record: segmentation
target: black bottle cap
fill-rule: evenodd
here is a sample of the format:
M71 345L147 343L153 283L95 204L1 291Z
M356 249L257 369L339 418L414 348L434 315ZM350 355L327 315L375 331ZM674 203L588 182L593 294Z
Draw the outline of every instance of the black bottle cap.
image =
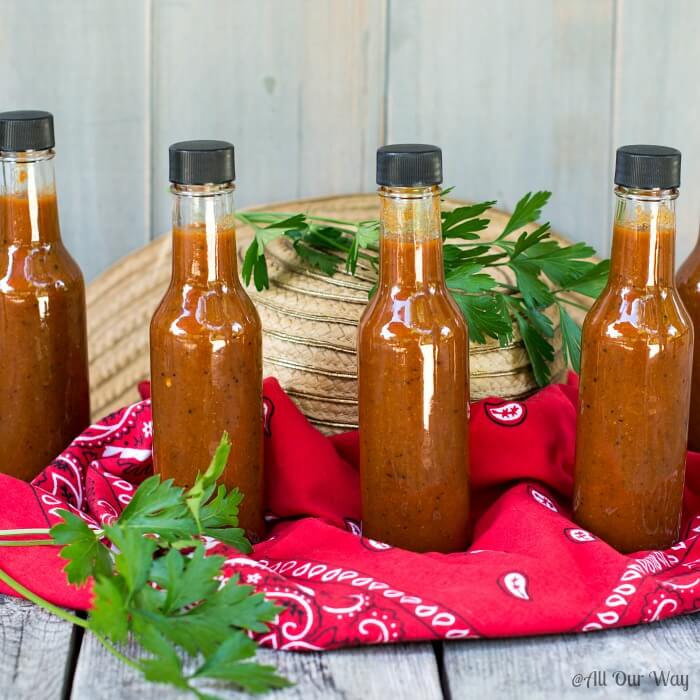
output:
M0 112L0 151L16 152L20 151L34 151L50 149L55 146L53 115L47 111L28 110Z
M193 140L175 143L169 147L169 180L174 183L188 185L219 184L235 181L234 147L230 142L211 140Z
M637 189L668 189L680 187L681 152L675 148L653 145L629 145L617 149L615 175L614 181L616 185Z
M417 187L434 185L442 183L442 154L441 149L433 145L419 144L396 144L380 147L377 152L376 175L377 184L385 186L408 187Z

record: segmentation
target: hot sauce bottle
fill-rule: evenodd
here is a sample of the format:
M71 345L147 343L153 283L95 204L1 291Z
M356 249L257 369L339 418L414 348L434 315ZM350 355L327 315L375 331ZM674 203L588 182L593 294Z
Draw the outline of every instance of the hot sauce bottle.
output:
M360 321L358 342L359 366L359 410L362 530L364 535L409 550L448 552L464 550L469 543L468 408L468 331L463 317L447 289L444 278L439 185L442 181L442 159L439 147L410 144L381 147L377 154L377 182L379 186L381 231L380 248L380 270L378 288Z
M237 274L234 216L234 148L230 143L218 141L187 141L170 146L170 179L173 196L172 271L171 283L153 317L150 332L152 395L154 430L154 470L184 488L192 485L198 472L205 470L225 430L234 445L222 479L228 488L238 487L244 496L239 515L240 524L254 541L263 536L263 472L261 324L258 315Z
M693 327L674 284L675 201L679 194L681 153L674 149L656 146L627 146L617 150L615 181L616 204L609 283L586 317L583 328L574 494L574 520L622 552L667 548L678 538L684 481L693 343Z
M0 113L0 471L30 481L76 438L90 423L85 294L84 281L80 270L61 241L53 165L55 140L52 114L40 111L18 111Z
M679 293L691 318L696 335L700 329L700 238L695 247L677 272L677 284ZM695 344L691 385L690 417L688 432L688 448L693 451L700 452L700 342Z

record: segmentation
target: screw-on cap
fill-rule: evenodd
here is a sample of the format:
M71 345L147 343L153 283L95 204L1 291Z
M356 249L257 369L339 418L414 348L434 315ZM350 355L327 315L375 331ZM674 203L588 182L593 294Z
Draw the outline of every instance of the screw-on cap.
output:
M169 147L169 162L170 182L187 185L220 184L235 181L234 147L231 143L223 141L207 140L193 140L175 143Z
M616 156L616 164L614 181L616 185L638 189L668 189L680 187L681 152L675 148L653 145L630 145L618 148Z
M442 182L442 154L441 149L433 145L419 144L398 144L382 146L377 152L377 184L386 186L407 187L415 187L435 185Z
M16 152L45 150L55 147L53 116L50 112L33 110L0 112L0 151Z

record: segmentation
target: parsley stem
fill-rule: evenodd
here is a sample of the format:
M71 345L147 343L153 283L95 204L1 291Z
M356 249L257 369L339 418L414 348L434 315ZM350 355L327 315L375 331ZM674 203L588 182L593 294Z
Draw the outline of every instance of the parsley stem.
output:
M584 305L570 300L557 295L557 300L559 303L563 303L577 308L587 312L590 310L590 307Z
M54 605L32 592L9 575L4 570L0 569L0 580L27 599L46 610L72 624L88 629L88 623L79 617L70 613L62 608Z
M237 212L236 216L241 219L252 223L252 220L256 218L260 221L265 221L271 223L284 220L295 216L299 216L300 212L293 213L273 212ZM357 226L354 222L307 214L302 212L303 216L309 220L335 224L353 229Z
M44 534L49 534L51 528L28 528L26 529L14 529L0 530L0 537L9 536L25 535Z
M26 546L49 545L54 545L55 541L51 538L52 539L42 539L20 540L0 540L0 547L11 546Z

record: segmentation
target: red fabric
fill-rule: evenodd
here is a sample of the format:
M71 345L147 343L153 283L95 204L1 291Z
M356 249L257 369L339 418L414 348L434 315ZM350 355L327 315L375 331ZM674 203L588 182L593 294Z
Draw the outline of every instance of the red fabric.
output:
M274 379L265 380L265 440L269 511L274 514L269 537L247 557L213 542L210 549L227 554L226 572L240 571L243 579L286 606L278 622L260 640L269 646L287 649L326 649L348 645L430 639L503 636L584 631L646 622L700 610L700 455L689 454L682 541L668 550L625 556L569 521L575 427L576 378L572 374L567 385L550 386L524 402L482 401L472 406L471 434L476 536L469 551L447 555L411 553L360 537L356 432L326 438L316 431L302 416ZM89 520L106 522L115 517L150 470L151 422L150 401L144 400L90 427L30 485L0 475L0 528L42 527L56 522L55 510L68 506ZM89 607L90 589L67 586L56 548L0 548L0 567L51 602L74 608Z

